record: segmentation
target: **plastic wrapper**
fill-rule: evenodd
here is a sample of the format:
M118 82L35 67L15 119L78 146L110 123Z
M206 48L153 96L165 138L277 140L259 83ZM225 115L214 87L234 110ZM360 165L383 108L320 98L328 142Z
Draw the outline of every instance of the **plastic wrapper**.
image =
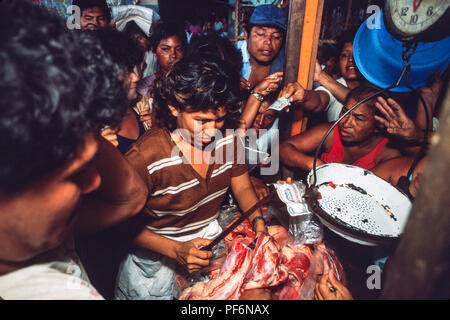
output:
M276 187L278 198L283 203L278 205L285 206L286 210L283 212L288 214L288 230L293 240L292 245L314 244L323 240L323 231L320 223L315 219L313 214L310 212L308 207L304 198L306 187L301 181L297 181L290 184L275 184L275 189Z

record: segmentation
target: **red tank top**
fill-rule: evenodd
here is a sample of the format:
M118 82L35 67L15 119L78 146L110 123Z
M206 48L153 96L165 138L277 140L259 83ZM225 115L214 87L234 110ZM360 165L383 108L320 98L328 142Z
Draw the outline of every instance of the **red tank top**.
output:
M333 144L331 148L327 152L323 153L320 159L326 163L342 163L344 156L344 151L343 146L341 142L338 126L334 127L334 135ZM374 161L376 157L381 150L386 144L389 140L385 137L372 151L363 157L354 162L352 165L360 167L369 170L375 166L375 162Z

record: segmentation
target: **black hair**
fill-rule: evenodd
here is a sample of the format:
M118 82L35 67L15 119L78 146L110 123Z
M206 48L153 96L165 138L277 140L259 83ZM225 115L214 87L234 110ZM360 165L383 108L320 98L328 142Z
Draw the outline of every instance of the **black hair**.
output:
M344 31L337 39L336 51L338 56L340 55L343 48L346 43L353 43L356 33L358 30L358 28L354 27Z
M80 7L81 14L84 10L96 7L100 8L110 22L111 18L111 10L107 4L106 0L73 0L71 4Z
M380 90L376 87L369 85L360 85L360 86L353 88L347 95L344 102L344 106L348 104L350 99L354 99L357 103L358 102L367 97L379 91ZM374 114L381 116L381 114L378 110L375 105L376 100L377 102L377 97L380 96L386 99L388 97L384 94L378 94L370 99L364 103L367 106L373 111L374 111ZM353 106L348 106L349 108Z
M329 60L333 58L338 58L340 52L337 51L334 45L326 43L324 43L318 47L318 59L321 64L324 64Z
M191 42L189 48L189 54L206 54L213 55L224 61L228 62L234 70L240 72L242 68L243 62L242 54L233 44L230 40L224 37L218 35L212 34L199 37L192 41Z
M116 126L121 122L127 106L127 92L123 82L119 79L124 70L114 63L109 56L105 54L97 40L90 33L68 30L63 20L46 9L22 0L0 2L0 149L2 153L0 160L0 191L10 193L20 190L33 181L40 178L66 163L73 157L77 148L83 141L86 133L99 131L105 125Z
M153 51L156 52L156 49L159 44L161 40L166 39L173 36L177 36L181 42L183 49L187 49L187 41L186 34L183 27L179 23L171 22L161 22L163 23L156 24L154 28L150 37L150 45Z
M140 34L146 38L148 38L145 32L138 26L136 22L132 20L132 21L127 22L123 30L124 33L131 37L135 34Z
M136 42L134 41L124 33L110 28L105 28L94 31L89 31L93 36L98 38L102 47L111 57L114 62L120 65L125 67L130 73L135 66L139 64L143 59L144 54L139 48Z
M270 92L268 95L264 96L264 102L267 102L271 104L275 102L277 100L278 96L281 91L281 89L277 89L277 90Z
M157 78L156 82L155 99L157 107L157 119L159 126L174 130L176 127L176 119L169 110L168 105L171 105L181 112L217 111L220 107L225 107L227 111L227 115L226 128L234 128L235 122L239 116L240 99L239 94L239 73L235 70L227 63L214 56L208 55L189 55L176 62L170 72L165 76Z

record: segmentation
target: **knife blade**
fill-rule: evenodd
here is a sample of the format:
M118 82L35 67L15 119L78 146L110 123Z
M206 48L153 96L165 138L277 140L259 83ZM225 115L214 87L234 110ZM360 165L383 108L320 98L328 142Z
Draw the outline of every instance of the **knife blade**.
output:
M233 223L228 227L221 232L216 238L214 238L210 244L206 246L201 248L200 250L211 251L214 246L216 245L223 239L239 225L255 211L259 208L260 208L262 204L268 200L273 196L275 189L274 187L271 187L268 195L265 197L261 199L254 205L244 213Z

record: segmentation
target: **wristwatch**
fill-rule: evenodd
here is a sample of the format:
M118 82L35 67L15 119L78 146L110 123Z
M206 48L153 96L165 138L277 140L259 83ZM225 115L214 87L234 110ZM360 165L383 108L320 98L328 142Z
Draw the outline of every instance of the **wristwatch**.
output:
M252 94L258 101L262 102L264 100L264 96L262 94L258 93L253 90L249 93Z

